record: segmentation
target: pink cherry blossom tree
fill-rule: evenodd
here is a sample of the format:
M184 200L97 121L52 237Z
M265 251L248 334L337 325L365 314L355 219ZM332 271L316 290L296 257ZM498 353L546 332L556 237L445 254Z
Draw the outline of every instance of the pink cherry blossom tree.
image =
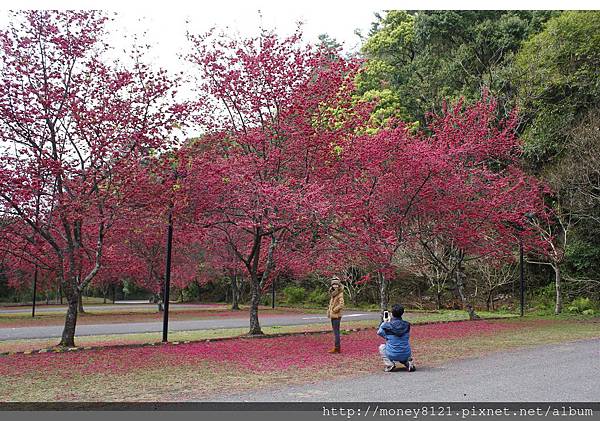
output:
M52 250L53 268L57 274L68 301L68 309L60 346L73 347L77 313L77 303L82 291L94 278L102 266L105 241L112 227L119 218L122 206L137 190L130 176L141 157L151 149L160 150L168 145L173 125L177 122L181 107L172 105L175 83L164 71L155 72L143 63L140 51L134 51L130 58L133 65L111 64L105 58L104 25L108 17L95 11L25 11L14 13L9 29L0 32L0 135L3 140L0 162L0 210L5 217L29 227L29 232L15 229L14 233L30 244L44 242Z

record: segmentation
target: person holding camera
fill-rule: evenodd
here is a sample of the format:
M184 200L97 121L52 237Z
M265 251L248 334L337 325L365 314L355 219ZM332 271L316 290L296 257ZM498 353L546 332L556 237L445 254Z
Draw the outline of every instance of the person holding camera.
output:
M411 349L409 341L410 333L410 323L402 319L404 308L398 304L392 305L391 318L386 310L384 313L384 319L378 329L377 334L385 339L387 343L379 345L379 351L385 365L384 371L389 372L396 368L395 362L399 362L406 366L410 373L416 370L411 353Z
M340 328L342 313L344 307L343 286L340 280L337 276L334 276L331 281L331 285L329 291L330 295L330 299L327 313L327 317L331 319L332 329L334 334L335 342L334 348L328 351L330 353L341 353L340 334Z

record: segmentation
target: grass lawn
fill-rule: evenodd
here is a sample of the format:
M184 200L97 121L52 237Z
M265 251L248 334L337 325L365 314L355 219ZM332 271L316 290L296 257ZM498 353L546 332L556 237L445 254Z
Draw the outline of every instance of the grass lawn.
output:
M148 333L86 336L76 337L76 344L81 347L126 344L141 344L161 341L162 333L158 332ZM178 331L169 333L169 340L183 342L219 338L225 338L241 336L247 333L248 327L241 328L215 329L189 331ZM146 318L140 318L138 314L124 314L112 315L86 314L78 317L78 324L118 323L162 320L162 313L156 313L151 319L149 314L141 315ZM181 310L170 313L170 320L181 320L204 319L225 317L248 318L247 308L239 311L229 311L209 309L197 311ZM0 342L0 352L9 352L30 351L54 347L59 342L58 338L44 339L6 340ZM465 311L451 310L445 311L428 313L422 312L405 314L405 319L413 323L422 323L446 321L457 321L469 319ZM263 327L264 334L310 332L330 330L330 322L292 326L281 326ZM361 328L376 327L379 322L374 320L364 321L353 321L349 318L342 322L342 328L347 330ZM260 308L260 315L278 315L301 311L296 308L291 309L281 308ZM513 314L503 313L480 312L482 318L515 317ZM44 326L58 323L50 323L47 318L38 323L25 324L25 326ZM10 326L0 324L0 327L19 327L24 325ZM61 315L60 324L64 321ZM354 313L350 309L347 313Z
M346 334L342 339L342 354L332 355L326 352L333 342L330 334L320 334L265 338L238 338L225 341L151 346L136 348L105 349L55 354L15 355L0 357L0 401L100 401L209 400L212 395L292 384L301 384L339 377L356 376L379 372L382 368L376 348L383 341L376 336L374 328ZM523 319L489 320L415 326L412 331L413 353L418 366L436 366L457 358L474 357L498 351L591 338L600 338L600 319L575 320L527 317Z

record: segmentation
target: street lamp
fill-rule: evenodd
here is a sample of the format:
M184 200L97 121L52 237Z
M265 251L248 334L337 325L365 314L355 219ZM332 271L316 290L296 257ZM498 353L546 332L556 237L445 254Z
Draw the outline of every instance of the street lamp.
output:
M174 209L173 197L171 197L169 202L167 230L166 255L165 270L165 280L163 294L163 321L162 342L164 343L168 342L169 305L171 272L172 251L173 235L173 207ZM144 155L140 160L140 165L145 166L149 164L151 157L148 155ZM179 177L179 175L176 168L173 168L172 176L176 184Z
M173 233L173 209L174 205L172 197L169 203L167 235L166 254L165 275L165 281L163 303L164 307L163 322L163 331L162 342L168 342L168 328L170 287L171 271L171 264ZM176 169L173 172L173 177L176 183L179 175Z
M521 233L519 233L520 258L520 316L523 317L524 315L524 296L525 292L524 273L524 258L523 241Z
M166 255L165 278L164 294L163 303L164 307L163 322L163 331L162 342L168 342L168 327L169 307L170 287L171 265L172 244L173 234L173 203L171 199L169 206L167 236Z
M35 318L36 298L37 283L38 277L38 267L36 263L35 267L33 281L33 287L32 308L32 318Z
M524 249L523 244L522 231L524 230L522 226L516 224L516 228L519 233L518 235L519 241L519 255L520 277L520 317L524 317L525 299L525 292L524 269ZM532 221L534 217L534 213L528 212L524 214L524 215L528 222Z
M276 308L275 307L275 279L273 279L272 282L272 309Z

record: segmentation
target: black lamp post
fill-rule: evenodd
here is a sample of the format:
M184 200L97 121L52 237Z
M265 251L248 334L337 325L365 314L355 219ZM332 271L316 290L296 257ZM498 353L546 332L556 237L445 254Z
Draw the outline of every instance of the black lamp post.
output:
M519 233L520 258L520 316L523 317L524 315L524 296L525 292L524 273L524 257L523 242L522 237Z
M273 279L272 284L272 309L276 308L275 307L275 279Z
M524 268L524 251L522 233L524 229L522 226L518 225L517 227L519 239L519 254L520 276L520 317L524 317L525 301L525 291ZM534 217L534 213L528 212L524 214L524 215L528 222L532 222Z
M36 263L35 268L33 280L33 288L32 307L32 318L35 318L36 298L37 283L38 277L38 268Z
M173 234L173 203L171 202L169 206L167 235L166 256L165 276L164 295L163 302L164 306L163 317L163 331L162 342L168 342L168 329L169 307L170 287L171 265L172 244Z

